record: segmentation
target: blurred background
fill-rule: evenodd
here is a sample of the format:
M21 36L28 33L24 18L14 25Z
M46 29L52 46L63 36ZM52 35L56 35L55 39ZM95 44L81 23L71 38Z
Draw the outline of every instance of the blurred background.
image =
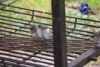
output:
M89 17L86 15L82 16L82 18L95 20L99 20L100 22L100 0L66 0L65 3L66 16L75 17L81 18L81 14L82 15L79 10L71 8L68 6L75 5L73 6L77 5L81 5L79 4L83 2L89 3L87 4L89 5L91 9L96 15L89 15ZM36 10L40 10L39 11L51 13L52 9L51 11L51 0L18 0L14 3L10 5L20 7ZM30 20L31 17L29 16L24 16L19 14L15 14L11 12L1 11L0 10L0 14L3 15L9 16L12 17L20 18ZM47 19L34 18L34 20L40 22L48 24L52 24L52 21ZM90 31L94 32L100 29L89 28L85 26L80 26L82 25L76 27L79 29L81 29ZM79 20L77 21L84 24L97 25L95 26L100 26L99 23L85 21ZM100 64L100 58L99 56L97 62L91 62L84 67L93 67L93 65L98 64ZM24 13L32 14L32 12L30 11L25 11L27 10L23 11L18 9L15 9L10 7L6 7L6 9L10 10L8 9L15 11L26 12ZM49 15L45 15L42 13L35 13L35 15L41 16L52 17ZM69 29L72 25L68 23L68 24L66 25ZM66 20L73 21L75 20L67 18L66 19ZM5 4L7 3L6 1ZM96 67L95 65L94 67Z

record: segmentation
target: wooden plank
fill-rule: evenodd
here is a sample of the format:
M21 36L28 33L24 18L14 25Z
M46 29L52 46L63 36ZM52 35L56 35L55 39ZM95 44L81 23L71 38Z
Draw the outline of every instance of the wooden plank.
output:
M84 53L76 59L67 65L69 66L67 67L81 67L85 65L86 64L92 60L89 60L91 56L92 57L96 57L100 55L100 46L99 48L95 48L91 49Z

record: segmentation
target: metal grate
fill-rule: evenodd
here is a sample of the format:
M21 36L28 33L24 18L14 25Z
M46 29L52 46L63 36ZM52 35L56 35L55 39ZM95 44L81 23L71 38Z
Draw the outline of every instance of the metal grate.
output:
M43 39L37 40L39 39L33 38L30 35L29 28L28 30L27 25L31 24L32 25L40 23L42 23L44 22L34 19L36 18L46 20L48 20L51 24L48 24L44 23L44 24L48 26L52 29L52 23L53 18L51 16L52 14L50 13L34 10L29 9L25 8L18 7L4 4L0 4L0 5L5 6L4 8L0 10L2 13L2 11L7 13L11 15L9 16L6 14L0 14L0 66L9 67L17 67L15 66L22 67L53 67L54 65L53 44L52 40L47 40L46 45L48 46L43 46ZM66 57L68 57L68 59L69 67L72 63L70 62L75 62L73 61L78 59L76 58L83 56L85 52L86 52L90 49L94 49L90 55L89 52L90 54L90 50L87 55L89 55L84 58L85 60L91 55L99 55L95 54L99 51L94 51L96 46L96 43L93 42L89 40L85 40L84 36L85 37L89 37L90 36L92 32L91 31L87 31L82 29L78 29L77 27L78 25L87 26L90 28L93 27L96 29L100 28L100 26L97 26L83 23L77 22L80 20L91 22L100 23L100 21L92 20L88 19L84 19L75 17L72 17L66 16L66 18L74 19L74 21L65 20L67 24L71 24L74 26L70 27L67 27L66 29L66 33L70 33L65 35L69 36L68 37L68 53ZM15 10L7 9L6 7L11 8L12 8ZM37 15L37 13L39 14L43 14L43 16ZM79 62L76 62L76 65L79 63ZM17 17L13 15L18 15ZM22 10L23 12L20 11ZM46 16L48 15L49 17ZM83 64L85 64L84 62ZM23 17L20 17L21 16Z

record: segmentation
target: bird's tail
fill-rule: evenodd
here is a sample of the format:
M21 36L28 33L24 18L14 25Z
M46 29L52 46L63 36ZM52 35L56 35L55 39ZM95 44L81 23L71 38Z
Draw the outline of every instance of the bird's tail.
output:
M90 14L95 15L96 15L94 12L90 11Z

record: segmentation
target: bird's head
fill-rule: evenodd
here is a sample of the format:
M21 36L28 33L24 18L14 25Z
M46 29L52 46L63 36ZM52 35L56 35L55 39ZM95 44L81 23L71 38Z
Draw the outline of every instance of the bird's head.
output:
M82 7L87 6L88 8L88 4L84 2L83 1L80 5L80 7Z
M91 10L87 3L84 2L80 4L80 8L79 9L81 14L87 15L90 14L90 10Z
M38 23L38 28L44 29L43 30L47 28L44 24L40 23L39 25Z

